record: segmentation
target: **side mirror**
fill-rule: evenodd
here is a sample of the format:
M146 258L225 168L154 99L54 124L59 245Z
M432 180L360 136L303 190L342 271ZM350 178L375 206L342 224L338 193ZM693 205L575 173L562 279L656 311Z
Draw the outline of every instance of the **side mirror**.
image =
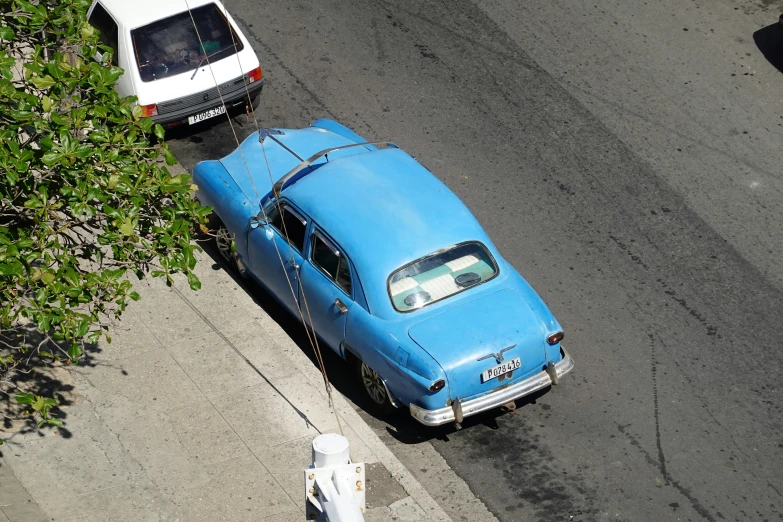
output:
M250 229L255 229L259 227L268 224L260 214L259 215L252 217L249 221L249 225Z

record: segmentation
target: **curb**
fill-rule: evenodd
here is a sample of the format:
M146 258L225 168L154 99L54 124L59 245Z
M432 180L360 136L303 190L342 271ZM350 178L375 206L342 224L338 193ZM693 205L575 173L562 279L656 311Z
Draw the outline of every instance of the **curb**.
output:
M422 509L433 522L454 522L405 466L381 440L370 427L353 408L346 398L332 385L332 394L335 407L340 417L378 459L394 477L408 494ZM300 368L311 370L306 372L308 378L324 396L323 381L320 371L287 334L283 332L279 325L269 318L269 324L264 325L265 328L279 328L278 341L288 345L286 356L293 358ZM178 161L175 165L168 167L173 175L184 173L190 174ZM181 298L186 299L185 295L180 294ZM198 257L207 257L205 253ZM206 258L198 261L205 262Z
M423 486L352 407L348 400L332 385L332 396L335 408L330 410L331 415L336 411L343 425L349 428L396 480L432 522L453 522L452 518L441 508ZM282 349L282 354L290 359L322 398L324 403L328 405L328 396L324 386L323 377L320 370L278 323L267 314L260 305L254 303L261 317L254 320L264 331L268 333L278 347ZM172 288L173 292L190 307L197 311L197 307L188 297L188 291L182 292L178 289L180 284L187 284L182 278L174 276L176 283ZM201 252L196 254L199 265L203 266L213 260L207 253ZM302 400L295 397L289 397L277 390L282 397L294 405ZM238 283L238 286L252 298L246 286Z
M380 462L384 465L406 491L430 517L435 522L452 522L452 520L411 473L388 448L373 431L370 427L348 403L346 399L333 387L334 401L340 415L357 435L378 458Z

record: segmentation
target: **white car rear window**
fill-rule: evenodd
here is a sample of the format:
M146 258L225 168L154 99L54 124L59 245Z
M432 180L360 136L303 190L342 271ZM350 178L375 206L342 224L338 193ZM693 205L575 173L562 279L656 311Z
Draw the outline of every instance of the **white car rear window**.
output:
M194 70L201 64L211 63L230 56L243 49L243 44L217 5L213 3L192 9L133 30L131 34L137 65L142 81L149 82Z

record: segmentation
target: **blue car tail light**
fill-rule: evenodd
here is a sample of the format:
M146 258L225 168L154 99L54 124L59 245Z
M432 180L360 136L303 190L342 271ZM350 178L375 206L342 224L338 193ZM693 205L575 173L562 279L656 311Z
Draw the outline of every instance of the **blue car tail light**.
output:
M560 331L550 335L547 337L547 341L549 345L554 345L560 342L561 342L564 337L564 332Z
M432 384L429 388L430 391L435 392L439 391L444 388L446 383L444 379L438 379L438 380L432 383Z

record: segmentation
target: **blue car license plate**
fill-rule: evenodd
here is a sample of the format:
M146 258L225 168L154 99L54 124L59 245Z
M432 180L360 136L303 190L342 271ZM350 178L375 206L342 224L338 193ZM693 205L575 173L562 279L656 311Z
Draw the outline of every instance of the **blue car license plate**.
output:
M482 382L486 382L506 373L521 368L521 358L518 357L502 363L492 368L485 370L482 374Z

